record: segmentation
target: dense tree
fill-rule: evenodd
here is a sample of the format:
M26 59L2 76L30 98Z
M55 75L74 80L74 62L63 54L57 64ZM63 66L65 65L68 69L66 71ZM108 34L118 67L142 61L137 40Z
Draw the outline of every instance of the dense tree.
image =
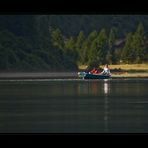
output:
M78 52L78 57L77 61L78 65L80 63L82 63L83 59L83 55L82 54L83 50L82 46L85 40L85 36L83 31L80 31L80 32L76 40L75 47L77 54Z
M99 50L101 50L101 51L103 58L102 63L101 61L102 64L108 62L105 60L107 59L103 57L106 57L108 49L108 38L107 33L104 27L102 30L101 28L101 32L100 30L99 34L97 38L97 42Z
M51 35L51 39L53 46L57 47L58 48L63 49L64 47L64 40L61 32L60 29L54 29L56 30L52 30Z
M89 62L88 60L89 64L88 62L89 66L94 66L92 67L96 66L95 67L101 64L102 64L103 56L102 57L103 53L102 55L102 50L99 48L97 40L94 40L92 43L91 47L91 51L89 55Z
M121 55L122 57L122 48L116 48L114 51L114 60L115 58L114 64L119 64L123 63L122 59Z
M65 52L64 53L72 58L71 59L71 60L76 61L77 61L78 57L78 53L76 49L76 42L74 38L72 37L71 37L65 41L65 45L64 50Z
M33 70L37 71L44 70L73 70L77 68L77 66L81 64L96 65L107 63L109 64L116 63L138 63L147 62L148 56L147 33L148 16L130 16L122 15L124 16L116 15L91 15L93 16L85 15L1 15L0 18L0 70L19 71ZM125 37L125 43L115 45L116 40L121 38L122 41ZM139 20L141 22L138 24ZM128 20L125 22L124 20Z
M49 15L49 25L55 27L60 28L60 29L65 36L77 36L78 33L83 30L85 33L85 35L87 35L93 30L99 31L103 28L108 28L106 29L110 30L110 28L114 27L118 30L117 34L117 38L122 38L129 32L134 32L136 28L139 21L143 23L145 27L148 23L148 16L146 15ZM148 29L146 26L145 30L146 28L146 32L148 32Z
M109 34L108 45L109 48L106 55L106 62L110 64L115 63L115 57L114 48L114 44L117 38L116 36L117 32L116 28L113 27L113 29L112 27Z
M109 48L111 51L114 45L116 39L118 38L116 37L117 35L116 36L117 32L116 28L112 27L114 28L111 28L109 35L108 43L109 41L108 45L109 43Z
M96 30L91 32L90 33L84 43L82 48L83 50L84 51L85 51L84 61L86 61L83 63L87 64L90 63L90 58L91 54L93 51L92 47L91 49L92 44L96 38L97 37L97 33Z
M74 38L72 37L71 37L65 41L65 45L64 49L71 50L72 50L76 49L75 45L76 47L76 42Z
M52 33L50 29L49 31L48 21L48 17L46 16L15 16L11 15L13 16L0 16L0 19L3 20L0 24L0 70L20 71L29 70L29 71L33 70L37 71L46 70L69 70L76 69L77 67L75 60L71 60L71 55L65 54L63 50L61 50L62 46L64 47L64 40L60 41L57 34L57 36L56 37L56 32L60 33L59 29L53 30L52 28ZM56 45L56 47L54 47L53 48L54 44L52 44L50 33L51 35L53 33L54 40ZM63 36L64 35L60 34L61 39L63 39ZM55 37L54 35L55 32Z
M144 30L143 24L141 22L138 26L136 31L134 35L133 36L132 48L136 49L135 50L135 61L133 62L138 63L139 63L143 61L146 47L145 46Z
M122 54L122 60L126 63L141 63L144 59L146 51L146 46L144 34L144 29L142 24L140 23L137 28L136 32L132 34L132 33L127 34L125 46L124 46Z
M135 52L132 46L131 45L132 41L133 43L133 34L132 33L128 33L126 37L126 42L124 47L122 51L121 60L126 63L131 63L135 56Z

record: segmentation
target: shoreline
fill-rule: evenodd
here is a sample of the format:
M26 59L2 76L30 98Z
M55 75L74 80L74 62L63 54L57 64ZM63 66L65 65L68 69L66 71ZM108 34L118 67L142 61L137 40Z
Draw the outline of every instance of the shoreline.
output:
M124 74L112 74L112 78L148 78L148 73L126 73Z
M0 73L0 77L1 81L3 79L44 79L61 78L78 78L77 72L13 72L9 73L3 72L4 73ZM144 72L146 73L122 73L120 74L116 73L112 73L112 78L148 78L148 72Z
M77 77L77 72L10 72L8 73L4 72L2 73L1 71L0 75L0 79L45 79L60 78L72 78Z

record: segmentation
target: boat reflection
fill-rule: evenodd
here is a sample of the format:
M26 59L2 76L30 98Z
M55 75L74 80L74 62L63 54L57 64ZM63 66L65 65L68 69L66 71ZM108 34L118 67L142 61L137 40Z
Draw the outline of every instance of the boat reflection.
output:
M108 79L107 81L106 79L102 81L89 81L81 83L80 82L77 86L77 91L78 95L90 95L97 96L102 95L106 96L108 95L110 90L109 85Z
M110 88L109 89L109 84L108 80L105 79L104 82L104 92L105 96L109 94Z
M104 107L104 111L103 118L102 118L104 122L104 132L108 132L109 126L108 128L109 122L109 102L110 86L110 81L106 79L105 80L97 81L86 81L79 83L78 88L77 86L78 90L77 88L78 92L78 95L84 96L82 95L96 96L97 100L96 99L96 104L94 104L94 107L98 107L98 103L97 105L98 102L105 104L102 106ZM104 96L104 98L102 101L102 96ZM96 117L98 116L96 112ZM98 110L97 108L96 110Z
M104 95L105 93L104 102L104 126L105 124L104 131L107 132L108 132L108 127L109 123L108 125L109 115L109 100L108 96L110 91L109 83L108 80L104 80Z

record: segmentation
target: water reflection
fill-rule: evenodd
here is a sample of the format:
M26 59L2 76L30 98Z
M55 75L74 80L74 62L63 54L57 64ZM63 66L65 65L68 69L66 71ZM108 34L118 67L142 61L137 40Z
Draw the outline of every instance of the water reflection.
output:
M104 117L105 129L104 127L105 132L108 132L108 126L109 112L109 100L108 96L110 91L109 83L108 80L104 80L104 95L105 93L104 102Z
M148 118L148 101L147 103L148 93L147 89L148 85L148 81L110 80L93 80L87 81L73 81L43 82L19 82L15 83L13 82L2 83L1 81L0 88L0 132L28 132L52 132L50 133L57 132L57 133L64 132L76 132L80 133L87 132L87 133L91 132L104 132L108 133L112 132L116 133L117 132L148 132L148 126L147 128Z
M96 81L86 81L88 82L80 83L77 85L77 91L78 95L87 95L91 96L89 95L96 96L97 96L102 93L101 89L102 91L102 84L101 86L102 82Z
M104 126L104 132L108 132L109 118L109 102L110 86L110 81L105 79L106 80L96 81L90 81L82 83L79 83L78 88L78 94L82 96L84 95L88 95L94 97L92 96L97 96L97 100L95 101L103 101L104 105L103 104L104 108L104 112L103 110L104 114L103 116ZM103 98L103 100L101 100L100 96L104 97ZM98 110L97 107L96 110ZM97 112L96 115L97 117Z
M104 82L104 92L105 96L109 94L109 85L108 80L105 79Z
M106 80L98 81L90 81L82 83L78 83L77 86L77 94L80 95L88 95L99 96L101 95L106 96L108 95L110 90L109 85L109 81L105 79Z

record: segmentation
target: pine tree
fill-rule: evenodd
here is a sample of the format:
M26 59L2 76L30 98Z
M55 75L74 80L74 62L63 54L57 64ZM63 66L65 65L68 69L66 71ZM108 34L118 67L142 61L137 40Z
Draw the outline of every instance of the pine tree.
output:
M111 50L109 49L107 52L106 57L106 61L108 64L112 64L113 60L112 61L113 57L113 54Z
M70 50L74 50L75 48L76 43L73 37L71 37L65 41L65 44L64 49Z
M61 32L59 28L58 29L52 30L51 33L51 39L52 45L61 49L65 48L64 47L64 40Z
M142 24L143 23L140 23L137 28L136 32L134 34L130 33L127 34L126 41L125 45L122 52L122 58L124 62L129 63L140 63L144 60L146 48L146 46L144 34L144 28Z
M134 49L135 47L135 52L136 56L135 54L136 58L135 56L135 61L133 62L137 63L141 63L143 61L145 54L144 56L145 52L145 48L146 48L145 44L144 29L143 25L144 24L140 23L139 24L133 38L133 45L132 43L133 47Z
M84 42L85 38L84 32L82 31L81 30L78 36L76 41L76 45L74 46L76 46L76 50L79 51L81 50L83 42Z
M86 51L87 55L87 59L86 63L90 63L90 55L94 54L96 53L92 53L93 51L92 47L93 41L94 43L97 37L97 33L95 29L94 31L90 32L89 36L88 34L87 43L88 43L87 46L87 53Z
M114 56L115 62L113 63L118 64L119 64L123 63L122 59L121 55L122 57L122 51L123 53L122 48L116 48L114 51Z
M102 64L103 56L102 57L102 52L100 48L98 46L97 40L94 40L91 45L91 51L89 55L89 59L88 63L91 68L91 66L95 67L100 66L98 65Z
M107 52L106 59L107 63L110 64L114 63L115 61L114 49L114 45L116 38L116 28L111 28L108 41L108 46L109 48Z
M83 50L82 47L85 40L85 36L83 31L80 31L80 32L76 40L75 48L78 54L78 58L77 61L78 59L77 63L81 63L83 61L82 58L83 60L82 55Z
M78 53L80 53L79 58L80 56L80 63L82 64L86 64L88 61L88 56L87 52L88 54L89 41L87 39L83 42L81 52Z
M115 44L116 36L116 31L117 33L116 28L112 27L114 28L111 28L109 35L109 40L108 38L109 45L109 49L112 50L113 48L114 42Z
M106 30L103 28L100 32L96 40L97 42L98 50L100 50L100 53L101 51L103 57L102 64L105 63L106 63L106 57L105 59L108 49L108 38Z
M64 52L72 58L70 59L76 62L77 62L78 58L78 53L75 46L76 46L76 42L74 38L72 37L71 37L65 41Z
M134 54L136 53L134 52L135 48L134 50L132 45L131 47L133 40L133 34L132 33L128 33L126 37L126 40L125 45L122 51L121 56L121 60L126 63L132 63L132 61L135 56Z
M95 31L94 31L90 32L90 33L83 43L82 46L82 48L80 58L82 63L84 64L88 64L90 55L91 53L91 46L92 42L96 39L97 35L97 32Z

